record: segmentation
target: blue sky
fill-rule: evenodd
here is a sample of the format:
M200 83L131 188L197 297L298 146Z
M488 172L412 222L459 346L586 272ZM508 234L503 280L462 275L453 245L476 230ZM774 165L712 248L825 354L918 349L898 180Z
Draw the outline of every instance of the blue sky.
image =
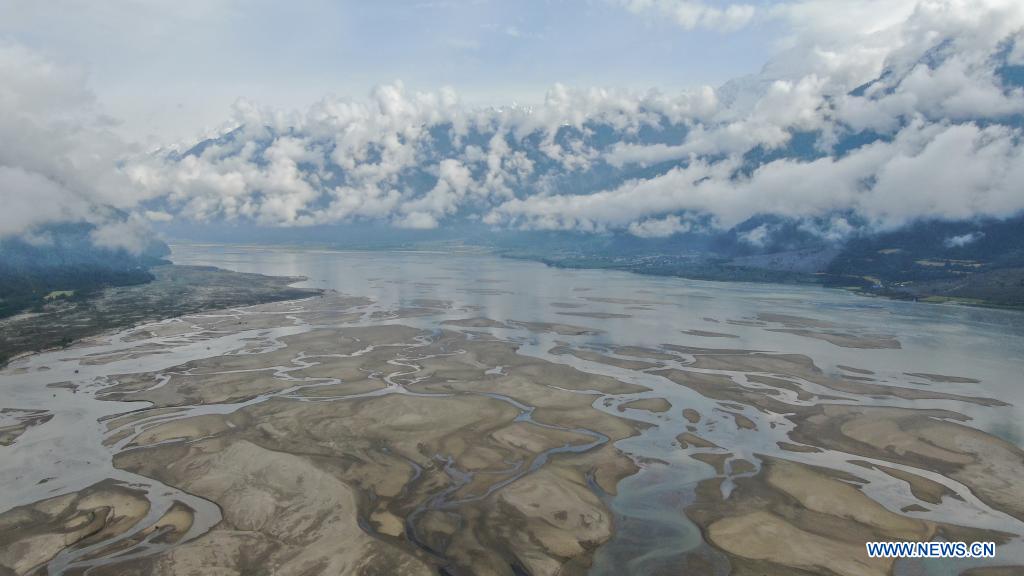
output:
M121 131L134 139L154 142L185 138L220 123L237 97L281 108L302 108L328 94L363 97L376 85L401 80L412 90L431 90L450 85L469 103L490 104L539 101L555 82L577 87L620 87L638 90L654 88L671 91L703 84L717 85L734 77L759 71L782 33L777 23L760 19L738 30L688 29L658 10L633 10L613 0L423 0L371 2L307 0L283 3L264 0L184 0L180 2L55 0L8 0L0 5L0 36L33 49L64 65L83 69L89 76L89 85L109 113L122 121Z

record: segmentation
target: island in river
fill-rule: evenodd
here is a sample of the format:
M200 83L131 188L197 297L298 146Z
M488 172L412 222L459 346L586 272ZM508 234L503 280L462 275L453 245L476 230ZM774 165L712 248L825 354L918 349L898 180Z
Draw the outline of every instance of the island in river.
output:
M290 277L304 276L303 293L271 304L232 302L89 337L62 349L18 358L1 372L0 438L0 573L29 574L624 574L1000 574L1024 563L1024 462L1013 358L1021 358L1019 313L866 300L822 289L711 283L597 271L559 270L487 257L220 248L176 249L175 262ZM864 541L937 539L998 542L996 559L929 563L866 558Z

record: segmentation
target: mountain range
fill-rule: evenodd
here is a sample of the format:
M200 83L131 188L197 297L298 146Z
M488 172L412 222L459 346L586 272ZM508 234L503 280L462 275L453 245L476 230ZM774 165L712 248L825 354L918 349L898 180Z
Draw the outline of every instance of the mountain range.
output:
M1021 306L1024 228L1024 37L1017 16L981 18L926 2L899 24L833 45L818 37L812 49L799 43L775 56L759 73L724 84L672 94L552 87L542 104L489 107L465 106L454 91L410 92L399 83L378 87L368 101L329 97L303 111L285 112L241 102L222 131L192 143L118 159L116 184L128 192L103 196L99 211L122 215L109 219L67 211L45 223L10 232L0 247L0 258L9 276L36 269L25 262L66 261L67 244L38 242L52 226L82 225L80 252L98 237L97 254L119 253L106 275L144 268L153 253L144 238L108 232L110 222L137 230L143 225L167 240L288 243L355 248L477 245L510 257L530 258L561 266L603 267L711 279L824 283L891 296ZM84 256L73 266L92 266ZM18 301L9 290L4 302Z

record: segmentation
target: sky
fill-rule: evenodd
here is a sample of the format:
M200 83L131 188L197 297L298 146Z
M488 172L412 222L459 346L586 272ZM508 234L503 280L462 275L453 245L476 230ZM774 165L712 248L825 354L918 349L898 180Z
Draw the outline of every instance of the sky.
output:
M340 0L178 0L113 0L101 2L86 0L5 0L0 3L0 37L15 41L67 66L82 69L98 99L121 124L117 130L136 141L159 143L192 137L205 129L218 127L239 97L278 108L303 108L328 94L363 97L375 86L400 80L411 89L435 90L445 85L457 89L465 101L484 105L539 101L552 85L677 89L721 82L758 71L781 34L777 22L761 21L732 30L727 23L686 24L655 9L606 0L387 0L379 2Z
M40 227L52 222L83 221L95 224L94 244L135 251L153 230L176 222L300 228L370 222L423 231L465 224L499 229L553 230L652 237L730 229L758 215L774 215L838 243L857 233L894 229L920 219L1007 218L1024 212L1024 4L1018 0L779 0L775 2L688 0L461 1L371 2L199 0L1 1L0 13L0 238L14 236L45 244ZM747 236L752 244L765 244L774 231L761 227Z

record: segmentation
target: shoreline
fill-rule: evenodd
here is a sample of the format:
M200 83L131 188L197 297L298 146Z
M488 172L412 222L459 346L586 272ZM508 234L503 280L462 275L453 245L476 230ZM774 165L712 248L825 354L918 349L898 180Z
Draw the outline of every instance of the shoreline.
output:
M522 256L506 253L499 249L485 246L465 245L445 250L389 247L359 247L347 248L329 245L228 243L206 242L183 242L177 241L170 244L171 248L175 246L252 248L265 250L300 251L334 253L362 253L385 252L442 255L473 256L487 255L516 260L540 263L557 270L578 270L619 272L657 278L676 278L701 282L718 282L730 284L752 284L786 286L810 286L833 290L842 290L859 296L925 304L951 305L1009 312L1024 313L1024 305L1006 304L973 298L933 294L916 296L908 294L873 291L859 286L829 285L818 274L799 273L806 280L789 282L780 280L730 279L696 275L651 272L619 266L592 266L563 263L541 257ZM750 269L739 269L755 273L775 274L772 270Z
M96 574L173 574L218 562L217 550L238 550L239 559L267 558L283 574L300 571L291 559L307 555L356 567L387 556L393 573L422 574L441 565L496 572L514 566L531 573L620 574L634 557L645 557L640 573L675 565L718 569L731 563L777 575L817 567L822 560L784 550L746 558L747 550L764 550L773 534L751 535L750 525L764 520L795 539L823 544L848 559L863 549L851 545L851 537L946 522L1021 534L1024 512L1009 498L1017 481L1004 474L1021 450L959 423L967 417L938 407L969 408L974 415L1007 408L989 396L991 375L904 364L897 372L874 361L907 353L898 337L859 324L860 314L823 318L806 307L781 309L770 299L759 301L741 289L738 302L755 306L729 316L712 306L686 312L696 320L727 324L739 337L727 340L671 322L652 344L627 327L645 316L670 319L679 306L634 284L580 291L577 278L549 293L551 310L532 315L508 305L517 286L487 271L482 293L455 274L446 290L418 281L438 272L428 262L425 274L384 262L405 288L393 288L392 279L352 279L347 289L378 300L327 291L320 297L225 309L146 324L26 360L6 373L12 407L52 407L54 420L33 426L12 445L27 457L44 437L87 443L71 447L81 470L100 475L107 459L116 478L153 479L149 493L172 490L129 528L116 517L139 518L126 495L89 496L93 478L69 478L85 501L51 515L58 501L20 506L18 514L43 514L33 527L55 538L105 507L116 510L104 529L112 550L140 555L121 565L102 547L62 555L53 568L97 565ZM64 485L63 472L30 468L19 494L42 495ZM876 515L849 520L840 509L816 510L810 504L838 493ZM569 302L592 307L575 325L548 322ZM804 492L789 493L772 480L772 461L781 472L801 479ZM692 507L722 500L736 505L716 516L690 516ZM744 504L749 493L780 506L769 519ZM85 435L66 434L89 422L94 408L114 414ZM778 335L782 349L757 347L748 339L753 331ZM836 351L843 373L817 363L811 350ZM1024 559L1019 539L999 547L1008 562ZM24 535L4 529L9 518L0 513L0 537L19 543ZM799 518L817 514L836 518L817 529ZM804 468L831 469L847 487ZM479 277L478 260L462 261L467 277ZM352 550L338 552L324 541L353 541ZM655 526L676 541L649 537ZM901 452L898 458L882 446L891 440ZM859 575L856 561L843 571ZM1002 462L995 474L980 473ZM68 419L84 408L86 418Z
M818 274L799 273L803 280L789 282L777 279L759 280L754 278L732 279L674 273L662 273L615 266L592 266L565 264L540 257L521 256L504 252L500 249L485 246L463 245L448 250L387 247L363 247L345 248L331 245L271 244L237 243L175 242L170 246L217 247L233 247L269 250L277 249L332 253L366 253L385 252L438 255L475 256L488 255L504 259L539 263L555 269L574 270L605 270L653 277L676 278L695 281L738 284L774 285L786 287L816 287L832 290L840 290L868 298L881 298L892 301L986 309L1024 313L1024 305L1014 305L963 297L936 295L925 295L917 296L904 293L885 291L873 291L860 286L830 285ZM770 270L752 269L741 269L756 272L775 273Z
M908 294L884 292L874 292L861 287L834 285L828 285L822 280L810 277L805 281L796 281L788 282L777 280L738 279L734 280L721 278L694 276L674 273L661 273L638 270L626 267L579 266L564 264L539 258L506 255L496 251L491 253L499 257L540 263L556 269L575 270L605 270L629 273L643 276L675 278L704 282L774 285L788 287L798 286L805 287L811 286L831 290L841 290L858 296L870 298L881 298L892 301L947 306L956 306L1024 313L1024 305L1010 305L962 297L935 295L916 296Z
M242 273L220 268L171 264L153 267L154 280L144 284L107 288L81 302L61 302L50 304L41 312L24 313L0 319L0 368L31 354L66 349L83 340L126 329L139 324L158 321L204 311L316 296L323 293L321 289L292 287L306 278L280 277Z
M620 393L639 389L614 380L574 377L572 369L518 355L511 344L448 331L436 342L429 332L399 324L359 324L368 313L365 300L330 294L326 298L282 302L226 311L234 313L183 318L202 330L179 335L178 322L148 323L128 330L116 342L145 347L148 341L133 338L137 332L159 339L188 337L201 344L210 330L218 340L233 334L245 355L219 349L170 370L171 378L160 380L159 373L124 374L87 393L117 412L105 419L104 444L110 447L113 468L155 481L194 498L191 505L163 499L150 514L134 513L133 521L107 523L101 530L112 543L124 541L134 551L158 534L179 546L158 548L156 559L190 555L230 536L223 527L246 525L239 515L267 503L252 489L274 490L275 507L287 493L299 515L320 515L327 509L303 485L303 476L330 473L321 480L353 494L350 503L335 502L349 527L341 535L358 544L341 556L354 561L405 552L394 573L427 574L419 568L437 563L418 551L433 548L433 515L455 505L489 514L509 505L527 516L520 528L529 533L551 521L576 522L574 514L535 516L536 498L565 497L590 520L569 530L584 541L608 539L613 530L610 515L588 488L590 474L605 493L614 493L619 480L637 469L612 443L638 433L628 420L605 415L589 406L593 400L588 391L557 393L541 381L570 379ZM82 539L59 528L89 511L96 486L92 483L76 493L72 510L50 498L0 513L0 539L22 551L20 535L10 532L10 514L50 515L38 528L72 543ZM76 552L58 552L50 561L56 569L95 566L98 573L150 573L154 566L146 559L122 563L117 554L92 557ZM410 352L424 371L474 372L476 380L493 383L481 389L451 390L450 378L407 378ZM388 465L385 471L349 471L322 459L339 440L366 459ZM408 514L407 498L424 501L422 531L394 530L396 513ZM494 540L486 549L536 545L507 539L494 520L485 521L476 537ZM457 344L474 357L490 356L503 370L489 375L475 361L448 359L447 347ZM117 347L103 356L87 355L91 363L66 366L91 366L95 374L127 362ZM316 441L299 450L294 444L302 436L343 423L347 434L330 433L330 446ZM356 378L364 364L370 372L393 371L381 381L345 382L322 372ZM266 530L269 554L280 539L306 538L301 531L285 537L268 527L247 529L256 536ZM147 528L141 517L153 519L176 510L177 528ZM219 471L228 461L208 461L207 454L217 453L248 472L224 478ZM205 501L222 509L220 520L197 516L196 504ZM563 551L564 539L541 531L530 539ZM118 519L124 499L118 492L102 500ZM302 476L288 479L270 462L283 459ZM454 482L442 501L431 495L433 484ZM517 383L516 400L499 394L501 382ZM121 413L116 402L143 402L150 406ZM194 460L184 477L165 464ZM219 478L240 484L224 492L209 487ZM305 318L303 331L289 329L285 318ZM330 329L314 327L339 320L354 327ZM208 527L203 538L185 539L200 524ZM541 550L516 552L523 558L550 556ZM199 389L178 380L195 371ZM587 545L580 544L573 555L586 564ZM518 462L519 471L506 478L508 462ZM481 439L476 431L480 425L494 430ZM457 553L444 562L471 562ZM205 461L211 477L194 470ZM416 546L401 545L403 532ZM70 349L61 359L80 357ZM432 436L437 447L423 448ZM246 341L271 329L254 343ZM418 472L408 476L410 462ZM405 476L405 488L394 481ZM295 481L292 492L280 492ZM248 319L225 322L227 317Z

